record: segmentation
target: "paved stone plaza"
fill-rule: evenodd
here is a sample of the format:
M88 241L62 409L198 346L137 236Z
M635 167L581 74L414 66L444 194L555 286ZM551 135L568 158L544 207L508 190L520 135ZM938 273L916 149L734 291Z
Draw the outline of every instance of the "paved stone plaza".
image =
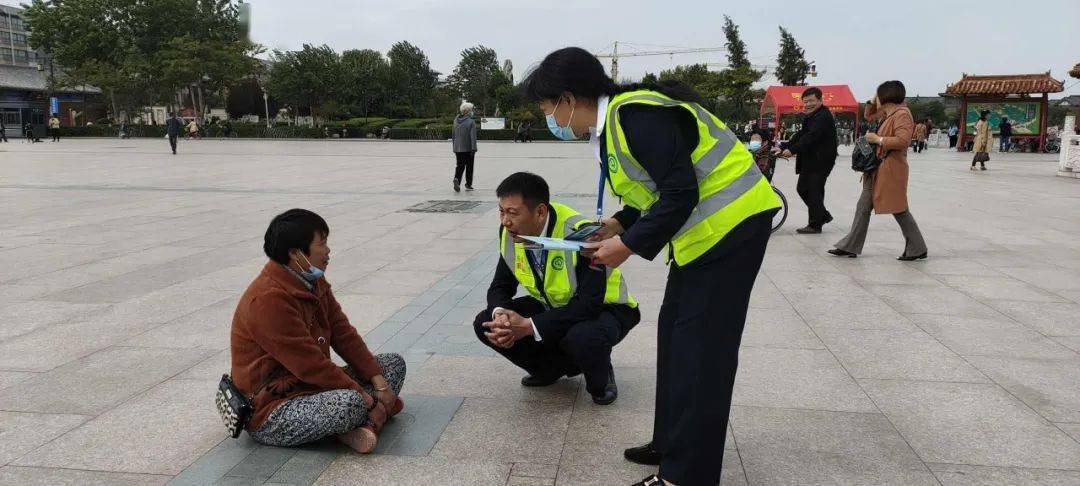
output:
M586 211L594 202L597 169L587 145L482 143L477 157L477 192L454 194L449 186L453 160L448 143L369 142L181 141L180 155L169 155L165 140L66 140L59 143L0 144L0 484L341 484L628 485L653 471L622 460L621 449L648 440L653 406L656 318L666 275L664 263L633 259L624 267L645 319L614 352L621 397L611 407L593 405L579 377L545 389L522 389L519 371L475 340L470 320L481 309L497 256L494 186L511 171L530 170L547 177L556 198ZM791 165L782 161L775 180L794 206L788 223L771 241L747 322L726 450L724 484L1080 484L1080 181L1056 177L1053 156L995 153L988 172L968 172L969 156L935 148L912 156L911 208L929 242L929 261L897 263L903 241L892 217L874 217L864 257L849 261L824 254L848 227L860 185L843 154L829 184L827 203L837 219L822 235L796 236L793 230L805 221ZM228 332L235 301L264 263L262 235L272 215L292 207L311 208L329 220L333 261L327 274L344 308L371 347L407 355L406 412L388 426L375 455L353 455L332 441L298 449L270 448L227 438L212 404L216 382L229 367ZM475 201L481 204L462 213L407 212L405 208L431 200Z

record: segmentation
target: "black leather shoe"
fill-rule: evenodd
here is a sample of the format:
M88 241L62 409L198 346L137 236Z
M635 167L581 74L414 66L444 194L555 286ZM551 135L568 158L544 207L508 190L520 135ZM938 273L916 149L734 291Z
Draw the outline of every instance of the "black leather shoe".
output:
M822 224L826 224L832 222L834 218L833 217L831 214L827 213L824 218L824 220Z
M664 482L656 475L652 475L645 478L641 481L633 484L632 486L663 486Z
M641 446L630 448L624 450L624 456L627 460L638 464L647 465L660 465L662 454L654 449L652 442L650 442Z
M599 405L608 405L614 402L618 396L618 390L613 370L609 372L608 382L603 393L599 395L591 395L593 402Z
M835 256L852 258L856 258L858 255L854 253L839 249L834 248L826 251Z
M542 378L529 375L521 378L521 385L528 387L542 387L549 386L553 384L558 381L560 377L548 378Z
M798 234L818 234L822 233L821 227L816 227L808 225L802 228L795 229Z
M454 179L453 182L453 188L455 192L460 192L460 180L458 179Z
M897 260L902 261L912 261L925 259L929 256L925 251L923 254L914 256L901 255Z

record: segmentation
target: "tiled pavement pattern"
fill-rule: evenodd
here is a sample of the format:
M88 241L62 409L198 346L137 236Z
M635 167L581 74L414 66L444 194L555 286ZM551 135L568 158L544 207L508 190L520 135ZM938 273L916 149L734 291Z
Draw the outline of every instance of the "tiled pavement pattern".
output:
M656 316L664 285L665 265L633 260L625 267L632 289L642 302L645 321L614 351L621 398L609 408L592 405L577 378L540 390L519 387L520 372L474 341L468 324L481 306L496 256L493 188L507 173L527 169L543 174L566 201L587 211L596 182L589 150L581 144L481 144L476 193L453 194L448 181L453 162L446 143L182 141L179 156L168 155L164 140L99 140L0 145L0 373L0 484L438 484L531 485L628 484L652 471L622 461L620 450L647 438L651 428ZM855 260L829 258L824 251L846 231L859 187L843 156L829 184L828 205L838 220L819 236L794 236L791 230L805 219L789 166L782 165L775 180L795 205L788 227L773 237L752 301L733 406L724 484L1080 484L1080 184L1055 177L1052 157L995 153L988 172L968 173L966 156L933 149L912 157L911 207L930 244L931 260L904 265L893 260L903 246L892 218L874 217L865 256ZM228 367L228 326L236 299L264 261L260 244L266 222L277 212L296 206L314 209L330 221L333 262L327 274L348 315L375 349L405 352L410 368L404 392L408 412L388 428L376 455L355 456L332 442L294 449L267 448L226 437L211 404L215 381ZM479 212L451 214L401 212L414 204L443 199L482 201Z

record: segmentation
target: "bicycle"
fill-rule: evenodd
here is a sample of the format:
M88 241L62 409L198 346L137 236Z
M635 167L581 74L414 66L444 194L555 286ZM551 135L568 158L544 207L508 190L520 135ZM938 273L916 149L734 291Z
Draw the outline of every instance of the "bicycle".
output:
M784 224L788 216L789 208L787 198L781 190L771 183L775 169L775 163L777 158L782 158L787 160L787 157L767 157L768 161L766 167L758 167L769 182L774 192L779 198L781 202L780 209L773 218L771 232L774 233Z

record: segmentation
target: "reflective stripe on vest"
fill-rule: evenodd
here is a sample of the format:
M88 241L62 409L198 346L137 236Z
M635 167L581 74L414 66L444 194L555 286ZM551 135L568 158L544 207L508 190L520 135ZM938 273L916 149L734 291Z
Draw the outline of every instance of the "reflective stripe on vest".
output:
M576 292L578 287L576 272L577 252L554 250L548 250L546 261L540 262L545 266L543 290L540 289L531 265L528 261L523 244L514 242L504 227L500 233L500 252L504 261L512 271L519 283L528 291L530 295L548 307L564 307ZM562 238L590 221L572 208L556 203L550 203L555 220L551 238ZM624 304L636 309L638 304L629 293L627 283L618 269L606 268L606 289L604 297L604 304Z
M609 103L604 133L608 154L607 164L612 183L612 190L629 205L645 213L659 198L656 184L629 150L619 119L619 108L635 103L644 105L684 108L693 114L698 128L699 142L691 156L699 189L699 201L690 216L672 239L672 255L678 264L683 265L693 261L721 239L733 227L748 217L781 206L779 201L753 161L752 157L735 136L722 122L698 104L678 101L653 91L635 91L614 96Z

